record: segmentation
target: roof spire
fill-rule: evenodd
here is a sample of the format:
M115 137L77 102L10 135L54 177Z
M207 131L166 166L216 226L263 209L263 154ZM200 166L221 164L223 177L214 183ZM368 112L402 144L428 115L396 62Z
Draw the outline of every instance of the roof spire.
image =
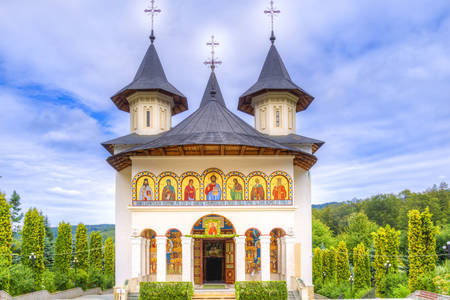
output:
M156 5L155 4L155 0L151 0L151 7L149 8L144 10L145 13L149 13L151 16L151 33L150 38L152 45L154 41L155 40L154 31L154 18L157 14L161 12L161 9L158 9Z
M217 65L223 64L222 63L222 61L217 60L217 58L215 56L215 46L221 45L215 39L214 35L211 36L211 41L207 42L206 45L211 47L211 59L204 62L205 65L210 65L212 71L213 73L217 63Z
M268 8L263 12L271 17L271 35L270 40L272 44L274 44L276 37L275 39L274 30L274 17L276 17L280 12L280 10L276 9L274 6L274 1L272 0L270 2L270 8Z

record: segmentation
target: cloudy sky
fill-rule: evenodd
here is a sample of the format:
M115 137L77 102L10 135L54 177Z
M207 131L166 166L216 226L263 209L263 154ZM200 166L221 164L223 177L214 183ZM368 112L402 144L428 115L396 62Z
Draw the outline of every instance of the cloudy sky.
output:
M349 200L387 192L397 193L405 189L420 191L450 178L450 2L446 0L375 0L371 1L349 0L277 0L277 7L283 12L276 20L277 47L294 81L317 98L306 111L297 114L297 133L327 142L317 153L319 161L312 170L314 203ZM80 0L50 1L3 0L0 4L0 177L0 189L8 195L15 189L21 196L25 208L36 206L48 214L53 225L62 220L90 223L114 223L114 170L104 161L109 154L100 146L100 142L128 133L128 114L117 110L108 97L131 81L148 46L149 17L142 12L150 3L143 0ZM221 44L216 54L224 63L216 72L229 108L251 124L252 118L237 111L238 96L256 81L269 47L270 21L263 13L269 0L222 1L218 0L158 0L158 6L164 11L156 19L156 46L169 80L188 97L190 110L174 117L175 125L198 107L210 71L202 63L209 53L205 43L213 33Z

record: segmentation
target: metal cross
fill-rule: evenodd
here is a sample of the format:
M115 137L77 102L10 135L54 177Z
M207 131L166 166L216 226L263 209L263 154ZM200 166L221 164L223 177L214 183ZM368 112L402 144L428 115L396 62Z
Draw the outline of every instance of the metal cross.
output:
M263 12L266 14L270 16L271 18L271 35L270 39L272 43L273 44L275 40L274 29L274 17L276 17L281 11L275 8L274 5L274 1L272 0L270 2L270 8L268 8Z
M211 37L211 41L207 42L206 45L211 47L211 59L204 62L205 65L210 65L210 66L213 72L214 70L216 65L219 65L223 63L217 59L215 56L215 46L221 45L215 40L215 38L213 34Z
M155 38L154 33L154 18L157 14L161 12L161 9L158 9L156 5L155 4L155 0L151 0L151 7L147 9L144 10L145 13L149 13L151 16L151 35L150 37L152 44Z

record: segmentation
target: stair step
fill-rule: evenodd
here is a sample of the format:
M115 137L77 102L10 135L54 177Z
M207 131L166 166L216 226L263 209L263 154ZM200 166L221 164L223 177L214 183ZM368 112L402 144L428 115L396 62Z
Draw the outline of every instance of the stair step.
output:
M193 300L235 300L235 297L234 293L207 293L204 292L200 293L195 293L192 299Z

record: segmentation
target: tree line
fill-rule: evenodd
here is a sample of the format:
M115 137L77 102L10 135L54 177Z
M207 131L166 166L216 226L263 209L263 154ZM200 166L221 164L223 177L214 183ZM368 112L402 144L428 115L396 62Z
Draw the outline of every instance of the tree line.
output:
M4 290L13 295L17 295L25 293L44 289L51 292L64 290L75 287L80 287L84 289L95 287L112 288L114 284L115 266L114 242L111 238L107 238L104 243L100 232L92 231L89 236L85 225L81 223L77 225L75 236L72 236L72 228L70 224L65 222L59 223L56 240L50 230L48 218L35 208L30 208L24 216L20 209L20 196L14 191L9 201L5 200L5 195L0 193L0 290Z
M355 200L340 204L334 204L313 210L313 278L316 292L332 298L342 297L349 298L359 298L376 290L376 297L405 297L415 290L426 290L448 295L450 287L450 260L445 247L450 238L449 213L450 191L446 183L439 185L420 193L413 193L405 190L397 195L389 194L382 194L363 200Z

